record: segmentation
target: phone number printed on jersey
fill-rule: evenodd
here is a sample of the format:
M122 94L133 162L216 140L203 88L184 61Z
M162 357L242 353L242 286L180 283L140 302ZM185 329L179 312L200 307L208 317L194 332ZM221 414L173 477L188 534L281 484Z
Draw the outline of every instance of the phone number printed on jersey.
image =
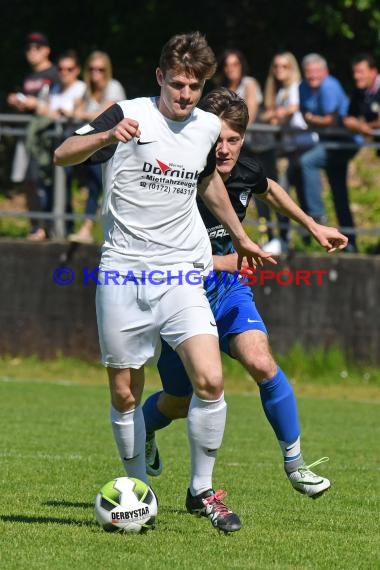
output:
M156 192L163 192L175 194L192 195L196 189L196 182L192 182L184 181L176 179L168 179L161 177L154 177L149 175L145 177L144 176L142 181L140 181L140 186Z

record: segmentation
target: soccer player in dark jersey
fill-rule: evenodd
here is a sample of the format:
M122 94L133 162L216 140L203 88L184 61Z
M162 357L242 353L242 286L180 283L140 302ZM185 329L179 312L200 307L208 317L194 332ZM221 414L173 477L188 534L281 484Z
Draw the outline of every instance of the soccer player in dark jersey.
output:
M330 481L312 472L310 468L328 459L324 458L306 466L301 452L299 423L295 396L292 386L272 355L265 325L256 307L251 289L236 277L237 257L228 233L200 199L198 205L212 244L214 271L223 273L216 280L215 275L205 280L205 287L218 329L221 351L240 361L258 385L264 412L274 431L283 454L285 471L291 484L297 491L313 498L320 496L330 487ZM219 116L222 126L216 149L217 168L225 184L232 204L240 220L244 219L250 199L254 195L305 227L321 246L329 252L335 250L327 244L340 236L338 230L318 224L301 210L285 191L273 180L267 179L260 164L253 158L240 153L248 120L248 112L245 102L234 93L224 88L220 88L211 92L200 101L200 107ZM164 390L154 394L145 401L143 408L147 434L146 453L147 473L153 476L159 475L162 470L162 464L155 441L155 431L166 426L174 419L186 416L192 389L185 370L176 353L164 342L158 366Z

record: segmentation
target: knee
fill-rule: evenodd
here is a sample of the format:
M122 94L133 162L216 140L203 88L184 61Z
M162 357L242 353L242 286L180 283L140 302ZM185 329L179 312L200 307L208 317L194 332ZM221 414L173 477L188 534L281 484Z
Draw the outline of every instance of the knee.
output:
M220 398L223 392L223 378L221 370L214 369L203 373L200 373L196 379L196 382L193 387L196 394L200 399L207 400L216 400Z
M129 386L118 386L111 389L111 399L113 407L120 412L125 412L133 409L136 407L137 403Z
M140 403L142 387L139 382L133 383L131 377L130 371L126 369L120 370L111 368L107 368L111 400L113 407L120 412L124 412L132 410Z
M252 377L258 384L263 381L273 377L277 373L278 366L273 357L269 351L262 351L264 352L254 353L250 354L246 360L245 367L249 372Z

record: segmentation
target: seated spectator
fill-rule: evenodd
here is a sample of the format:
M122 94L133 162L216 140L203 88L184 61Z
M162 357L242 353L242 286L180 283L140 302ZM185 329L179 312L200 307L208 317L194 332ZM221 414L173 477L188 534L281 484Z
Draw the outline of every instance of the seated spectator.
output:
M73 115L75 119L88 123L114 103L127 97L121 84L112 77L112 65L108 54L100 51L93 51L87 59L84 70L84 77L86 85L86 90L83 97L76 103ZM101 165L81 165L81 170L84 180L84 184L88 189L88 198L86 203L85 214L87 216L77 233L69 234L69 241L80 243L93 243L92 231L94 223L93 218L96 214L102 189ZM67 180L68 188L70 190L75 167L70 167L67 171Z
M324 128L342 126L348 109L348 99L339 81L329 74L326 60L318 54L312 54L305 56L302 62L304 78L300 86L300 109L309 128L316 129L320 132L320 142L301 156L301 163L306 205L306 211L317 221L324 221L326 214L322 195L321 168L325 171L330 185L337 219L344 232L348 235L349 241L346 251L356 251L356 244L353 219L349 204L347 181L348 162L357 153L357 148L340 148L338 144L350 142L346 138L322 132ZM335 142L334 148L327 146Z
M78 79L81 70L79 60L75 51L69 50L59 56L57 61L59 80L51 87L49 97L45 100L39 101L36 110L36 115L29 126L27 134L27 147L38 167L38 184L40 204L39 211L52 212L53 206L53 153L54 141L50 135L48 129L53 124L54 120L63 117L71 119L73 115L75 102L84 95L86 87L85 83ZM37 241L44 240L49 232L49 222L43 221L33 235L33 239ZM71 204L67 198L66 213L72 213ZM72 222L67 222L67 230L72 232ZM71 134L72 127L65 125L65 131Z
M374 129L380 129L380 78L374 57L370 54L366 53L361 53L354 57L352 64L352 72L356 88L352 94L350 101L348 112L348 116L344 118L344 125L351 130L367 137L374 137Z
M21 89L9 94L7 98L8 105L19 113L34 113L40 101L47 98L50 88L58 79L57 69L50 60L51 49L47 37L39 32L30 32L26 38L26 58L31 70L25 77ZM15 184L25 181L28 209L34 211L39 209L37 170L36 166L26 149L25 138L19 138L16 144L11 173L11 181ZM31 220L32 226L29 238L34 239L39 236L39 227L36 220Z
M265 84L264 99L264 110L260 117L261 121L276 125L286 126L296 129L308 129L299 109L299 86L301 78L300 70L295 56L289 52L279 52L273 57ZM302 179L299 161L301 150L299 143L300 138L295 134L289 134L284 137L288 150L284 153L288 161L288 168L283 186L288 189L290 185L294 185L296 190L298 199L302 208L305 208ZM263 246L265 250L280 253L288 249L289 219L278 213L279 231L279 237L273 239ZM270 212L268 208L268 219L270 219Z

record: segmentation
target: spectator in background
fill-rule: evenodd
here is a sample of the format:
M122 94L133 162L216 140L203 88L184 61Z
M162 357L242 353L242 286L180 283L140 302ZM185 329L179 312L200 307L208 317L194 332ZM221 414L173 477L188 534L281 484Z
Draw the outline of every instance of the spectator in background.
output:
M344 124L348 129L365 136L370 137L374 137L374 129L380 129L380 78L374 57L370 54L366 53L361 53L354 57L352 64L352 72L356 88L352 94L350 101L348 112L348 116L344 118Z
M27 61L31 69L24 79L20 90L9 94L7 98L8 105L15 110L22 113L35 113L39 102L48 96L51 85L58 81L58 73L50 58L51 49L47 37L39 32L30 32L26 38L25 52ZM19 138L16 144L11 173L11 180L14 184L26 181L26 190L27 202L29 210L39 210L39 203L37 181L37 170L34 162L27 151L24 138ZM32 220L32 229L29 239L35 239L39 229L37 221Z
M289 52L279 52L273 57L265 84L264 99L264 110L261 116L261 121L275 125L286 126L296 129L308 129L299 109L299 86L301 79L301 73L295 56ZM288 150L284 153L288 161L288 165L284 185L287 190L290 185L294 185L300 205L305 210L305 204L303 193L302 177L299 163L300 153L299 147L300 139L297 134L290 134L283 137ZM280 253L288 249L289 219L281 214L277 214L280 229L278 238L274 238L264 246L264 250ZM268 208L266 219L270 219L270 212Z
M47 37L39 32L31 32L26 39L26 58L31 70L26 76L20 91L10 93L7 98L7 103L14 109L20 112L26 112L30 113L36 110L41 92L45 86L49 87L58 80L57 70L50 59L50 55L51 49Z
M260 86L256 79L248 75L248 67L246 59L243 53L236 49L228 49L222 55L220 61L220 85L226 87L233 91L241 97L247 104L249 116L249 124L255 122L259 107L262 102L263 98Z
M339 148L339 144L343 142L347 143L347 138L322 132L325 128L342 126L348 109L348 99L339 81L334 77L330 75L326 61L321 55L313 53L304 57L302 64L304 78L300 86L300 109L309 128L320 130L320 142L301 156L301 164L307 211L315 220L320 222L325 220L326 214L322 195L321 168L325 171L330 185L336 214L338 222L348 236L349 240L347 251L356 251L356 244L353 219L349 204L347 181L348 162L357 153L357 148ZM328 148L325 143L332 143L337 146Z
M73 118L88 123L116 102L127 98L124 89L120 83L112 77L112 66L110 58L106 53L99 51L93 51L87 59L84 70L84 77L86 85L86 89L83 97L77 101L74 109ZM102 189L101 165L86 164L79 167L84 178L84 184L88 189L88 196L85 211L86 218L77 233L69 234L69 241L77 243L93 243L92 231L94 223L93 218L96 214ZM68 167L67 172L67 182L68 194L70 191L75 167Z
M74 113L75 118L87 122L92 120L114 103L125 98L125 91L120 82L112 77L112 65L110 57L107 53L100 51L94 51L89 56L85 64L84 71L84 78L86 85L86 90L83 97L76 105Z
M38 165L38 182L40 205L39 210L46 212L51 212L53 207L53 151L54 141L49 134L48 130L55 119L62 118L72 119L76 101L84 95L86 84L78 78L81 70L78 55L74 50L68 50L59 56L57 62L59 80L51 87L49 97L45 100L39 101L36 110L36 116L29 125L27 137L27 147L31 155ZM34 240L40 241L46 239L48 234L49 222L43 221L38 229L34 234ZM72 213L70 194L67 194L66 213ZM72 133L73 128L70 122L64 126L66 136ZM72 231L73 227L71 221L66 224L67 231Z
M248 126L256 122L261 122L259 116L263 98L261 87L256 79L248 75L248 67L245 55L237 49L228 49L222 54L219 65L220 69L220 85L226 87L240 96L247 104L249 115L249 121ZM276 142L274 136L270 133L250 131L248 127L245 138L243 152L254 156L259 159L268 175L272 179L277 180L276 153ZM267 234L267 239L272 242L273 234L272 229L267 227L267 223L270 219L271 215L268 206L255 198L255 202L260 220L265 222L264 230ZM279 253L279 251L273 251L273 253Z
M38 114L54 118L64 117L72 119L74 114L74 108L77 101L83 97L86 89L86 85L83 80L78 79L81 71L81 67L77 53L73 50L68 50L59 56L57 60L58 76L58 82L51 87L49 99L45 102L40 102L37 107Z

